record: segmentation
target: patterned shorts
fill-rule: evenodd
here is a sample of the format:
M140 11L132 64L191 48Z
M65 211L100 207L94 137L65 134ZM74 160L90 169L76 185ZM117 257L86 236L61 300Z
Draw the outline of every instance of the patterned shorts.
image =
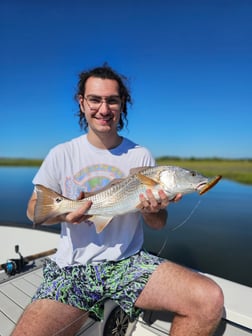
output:
M68 266L60 269L54 261L48 259L45 263L43 273L45 278L33 298L33 300L46 299L50 299L65 303L94 314L99 319L103 319L104 305L105 299L111 299L117 302L120 306L131 318L135 318L140 314L141 310L135 307L134 304L154 270L165 260L161 258L143 251L124 260L115 262L110 261L95 265L91 264L74 266Z

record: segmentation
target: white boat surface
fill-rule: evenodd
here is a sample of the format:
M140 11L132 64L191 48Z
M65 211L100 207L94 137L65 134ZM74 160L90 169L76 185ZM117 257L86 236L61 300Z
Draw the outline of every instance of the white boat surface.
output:
M40 255L35 260L31 260L21 271L14 275L7 275L4 270L0 270L0 336L9 336L26 306L30 303L31 298L42 280L42 268L44 257ZM169 335L169 331L172 319L172 313L168 314L164 312L144 311L138 320L130 321L126 314L112 301L105 302L105 310L104 321L98 322L90 317L77 334L79 336L140 336ZM217 282L221 287L224 293L225 301L225 309L221 323L214 336L245 336L252 335L252 288L218 277L209 274L205 274ZM20 255L15 252L15 246L19 244L19 251L24 256L32 256L56 248L59 235L55 233L25 228L9 227L0 225L1 246L0 251L0 265L4 264L8 261L20 259Z

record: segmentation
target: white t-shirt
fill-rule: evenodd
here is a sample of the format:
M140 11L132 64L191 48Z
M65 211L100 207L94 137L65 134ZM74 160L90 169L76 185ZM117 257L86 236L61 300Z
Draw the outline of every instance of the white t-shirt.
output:
M76 199L81 191L87 192L96 191L108 184L111 180L128 176L130 169L136 167L155 165L155 161L149 151L145 148L140 146L125 138L119 146L110 150L99 149L89 143L85 134L68 142L58 145L51 150L45 159L41 167L33 180L33 184L41 184L58 192L71 199ZM62 222L60 240L57 253L53 256L53 260L61 267L72 265L91 263L97 263L107 260L120 260L128 257L136 253L141 249L143 242L142 216L138 212L114 218L109 224L101 233L97 234L95 230L95 226L89 221L83 222L75 225Z

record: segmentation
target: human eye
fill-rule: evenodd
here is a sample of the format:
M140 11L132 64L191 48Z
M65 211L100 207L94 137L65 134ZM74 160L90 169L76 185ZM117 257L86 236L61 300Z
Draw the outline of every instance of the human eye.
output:
M89 96L88 98L88 102L91 104L100 104L101 102L101 98L99 97L93 96Z
M118 97L111 97L107 98L107 103L110 105L119 105L120 103L120 98Z

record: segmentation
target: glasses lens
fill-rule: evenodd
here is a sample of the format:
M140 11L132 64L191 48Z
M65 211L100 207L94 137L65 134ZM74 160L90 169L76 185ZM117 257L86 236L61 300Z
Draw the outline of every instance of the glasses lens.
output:
M110 108L120 108L121 102L121 101L120 97L116 96L112 96L104 98L97 96L89 96L85 98L90 108L94 110L99 109L103 102L107 104Z
M119 97L108 97L106 100L107 104L112 107L113 106L119 106L121 103L121 101Z

